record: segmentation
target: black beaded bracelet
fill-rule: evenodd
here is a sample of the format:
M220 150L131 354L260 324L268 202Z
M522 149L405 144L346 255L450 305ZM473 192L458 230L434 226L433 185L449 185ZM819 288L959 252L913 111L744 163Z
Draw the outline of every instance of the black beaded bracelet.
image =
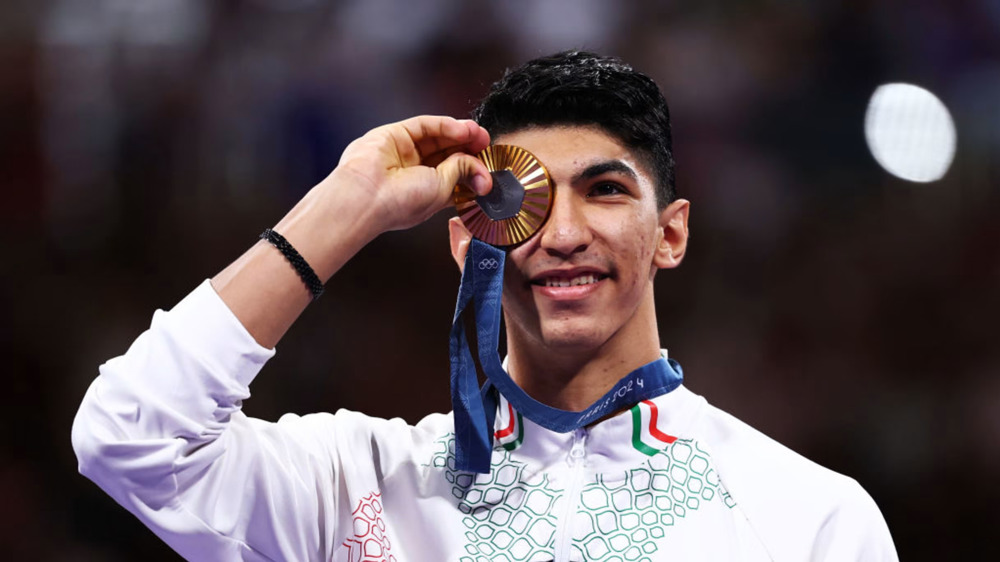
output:
M312 295L313 300L321 296L325 290L322 282L307 262L282 235L268 228L264 230L260 237L276 247L291 264L300 276Z

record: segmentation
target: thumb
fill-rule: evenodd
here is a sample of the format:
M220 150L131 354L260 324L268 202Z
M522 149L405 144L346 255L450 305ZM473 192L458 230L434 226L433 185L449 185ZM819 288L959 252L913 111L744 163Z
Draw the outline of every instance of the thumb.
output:
M465 258L472 240L472 235L459 217L453 217L448 221L450 247L453 258L460 271L464 273L464 268Z
M441 189L450 194L455 185L462 185L472 190L478 196L486 195L492 188L492 179L486 166L482 161L471 155L464 153L456 153L449 156L436 167L441 185Z

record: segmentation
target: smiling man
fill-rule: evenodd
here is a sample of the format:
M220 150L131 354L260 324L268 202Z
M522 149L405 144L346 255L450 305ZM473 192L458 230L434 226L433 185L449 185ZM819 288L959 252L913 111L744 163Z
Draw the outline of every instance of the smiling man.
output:
M596 125L557 125L524 129L498 136L495 142L522 146L545 163L558 190L548 221L540 233L509 251L503 294L509 352L507 369L523 389L542 402L565 410L582 411L630 371L661 357L653 298L653 279L657 270L678 265L686 250L688 202L680 199L664 206L657 195L657 180L639 154ZM451 221L453 247L461 248L469 236L457 219ZM460 264L463 257L459 249L454 257Z
M83 471L186 558L200 560L531 560L895 560L893 544L877 506L855 481L816 465L715 408L682 385L680 367L660 349L652 289L656 273L679 265L686 251L689 204L675 195L668 108L654 81L618 60L574 51L532 61L504 75L475 112L476 122L423 116L375 129L348 146L335 170L242 257L154 321L123 356L108 361L86 395L74 425L73 442ZM245 417L239 406L276 343L333 274L367 243L384 231L412 227L448 205L456 183L485 196L493 186L485 164L473 156L492 142L525 148L547 167L555 192L549 217L534 236L506 250L502 292L508 351L506 371L516 384L498 395L488 416L495 419L484 471L467 473L456 459L456 436L463 429L450 415L432 414L414 426L341 410L335 414L287 415L274 424ZM460 220L449 223L452 254L461 268L475 241ZM554 424L546 413L598 412L571 425Z

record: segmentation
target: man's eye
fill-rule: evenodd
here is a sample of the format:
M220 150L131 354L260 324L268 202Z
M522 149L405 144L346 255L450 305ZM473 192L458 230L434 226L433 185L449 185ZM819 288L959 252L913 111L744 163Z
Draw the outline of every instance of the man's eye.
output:
M626 193L625 189L619 185L614 183L602 183L594 186L589 195L590 196L606 196Z

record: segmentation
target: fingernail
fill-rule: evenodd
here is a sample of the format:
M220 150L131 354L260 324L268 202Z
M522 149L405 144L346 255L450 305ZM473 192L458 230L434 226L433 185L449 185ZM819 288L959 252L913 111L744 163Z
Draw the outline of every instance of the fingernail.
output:
M490 183L488 179L483 175L476 175L473 179L473 187L478 195L485 195L489 189Z

